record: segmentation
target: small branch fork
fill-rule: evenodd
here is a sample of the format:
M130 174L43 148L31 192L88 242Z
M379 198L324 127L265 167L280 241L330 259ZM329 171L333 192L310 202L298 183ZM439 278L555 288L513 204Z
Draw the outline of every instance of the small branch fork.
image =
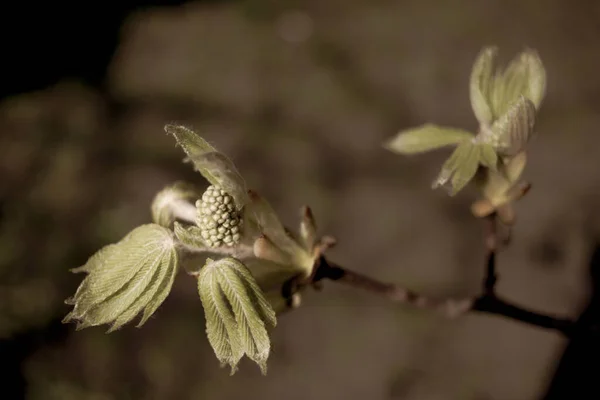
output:
M554 330L559 332L567 337L572 337L579 329L575 320L542 314L516 305L503 299L496 294L495 287L498 278L496 271L496 259L499 241L499 236L497 232L497 217L494 213L485 218L485 257L486 273L483 285L483 293L477 297L460 299L440 298L435 298L423 295L394 284L382 282L362 274L349 270L329 261L322 255L318 260L313 274L307 282L302 283L298 286L311 285L319 286L322 280L331 280L378 294L393 302L436 311L449 318L454 318L471 311L498 315L542 328ZM298 287L292 288L288 286L284 291L293 291Z

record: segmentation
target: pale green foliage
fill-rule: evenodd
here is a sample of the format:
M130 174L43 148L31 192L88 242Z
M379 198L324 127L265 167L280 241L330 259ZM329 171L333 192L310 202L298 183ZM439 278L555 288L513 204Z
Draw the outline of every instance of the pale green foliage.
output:
M183 126L171 125L165 125L165 131L174 136L177 142L188 156L188 160L192 162L196 170L200 172L211 184L221 188L231 195L235 200L236 206L240 209L249 201L246 186L242 177L231 160L222 153L218 151L201 137L191 130Z
M488 101L493 86L491 84L493 77L493 62L497 49L493 47L483 49L473 65L470 81L470 95L472 108L476 117L481 124L491 124L494 118L491 105Z
M303 243L304 247L307 251L312 251L317 241L317 228L316 223L311 210L307 206L303 210L301 223L300 224L300 237Z
M479 143L480 151L480 163L485 167L493 171L497 171L498 159L498 155L492 145L484 143Z
M198 275L198 289L205 312L207 337L219 361L224 365L231 365L232 375L236 371L238 362L244 354L259 365L262 372L266 374L266 364L270 351L270 341L267 330L266 325L276 326L276 314L249 270L240 261L233 258L226 258L215 261L209 259Z
M433 124L427 124L403 131L383 145L388 149L403 155L419 153L450 145L457 146L444 164L432 187L448 187L450 195L454 195L464 188L476 175L480 165L494 173L498 170L500 163L505 164L511 161L507 159L500 162L500 158L512 157L524 151L533 133L536 113L545 95L546 75L542 62L535 51L527 49L513 59L505 70L495 69L495 61L498 50L494 47L487 47L480 52L473 66L469 84L471 104L475 115L480 123L480 129L476 136L460 129L439 127Z
M513 157L505 159L500 165L497 172L492 171L488 171L483 180L479 184L484 196L494 207L498 207L511 201L511 191L519 181L525 167L527 158L525 152L522 152Z
M170 227L177 217L174 212L174 206L179 202L192 203L202 194L195 186L185 182L176 182L162 189L155 197L152 203L151 208L152 218L153 222L165 227Z
M203 249L207 247L203 241L201 234L201 229L198 227L193 225L185 227L176 221L174 224L174 233L178 240L182 243L191 247L198 249Z
M506 113L508 109L521 95L531 100L535 108L539 109L545 95L546 83L546 75L544 67L537 53L531 49L527 49L515 57L504 70L496 69L494 65L497 53L497 47L489 47L483 49L474 63L471 75L470 88L470 93L472 108L478 120L484 125L489 125Z
M456 145L464 141L473 139L474 135L470 132L463 130L454 128L442 127L432 124L426 124L421 126L399 132L396 136L384 144L386 149L405 155L425 152L450 145Z
M131 321L137 314L144 312L138 326L142 326L166 298L171 289L178 266L178 256L173 235L169 230L156 224L147 224L136 228L119 242L106 246L93 255L84 266L74 269L73 272L84 272L88 274L82 282L73 297L67 300L67 304L73 305L73 309L65 318L63 322L78 321L78 329L105 324L111 324L110 332Z
M298 268L308 274L312 271L314 260L308 249L300 245L286 230L279 218L266 199L254 192L250 192L250 203L246 205L245 215L247 222L245 225L253 224L257 226L260 233L265 236L278 248L290 258L292 266Z
M481 160L482 153L481 146L471 141L466 141L459 144L452 154L443 165L440 174L431 186L435 188L449 184L449 191L450 195L454 195L464 188L475 175Z
M513 156L524 150L533 133L536 116L536 112L534 104L528 99L521 95L516 102L508 109L508 111L493 124L492 129L493 145L497 152L503 156Z

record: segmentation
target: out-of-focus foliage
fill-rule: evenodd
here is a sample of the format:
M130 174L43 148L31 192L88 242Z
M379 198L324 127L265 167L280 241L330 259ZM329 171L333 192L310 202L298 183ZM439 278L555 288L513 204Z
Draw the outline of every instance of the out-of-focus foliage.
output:
M535 51L527 49L516 57L505 70L496 70L494 65L497 49L493 47L483 48L472 68L470 84L470 98L473 111L480 124L477 135L455 128L443 128L430 124L402 131L383 145L388 149L399 154L408 155L433 150L450 145L457 146L443 165L440 173L433 183L432 188L448 187L450 195L455 195L474 179L481 165L484 169L484 179L477 181L483 192L484 200L472 207L475 215L480 216L488 214L515 200L518 196L509 194L517 184L524 165L525 157L521 156L533 134L537 111L545 95L546 83L546 72L540 59ZM507 168L514 172L509 177L506 173ZM522 167L518 168L510 167L511 163ZM512 162L513 157L518 157L517 162Z

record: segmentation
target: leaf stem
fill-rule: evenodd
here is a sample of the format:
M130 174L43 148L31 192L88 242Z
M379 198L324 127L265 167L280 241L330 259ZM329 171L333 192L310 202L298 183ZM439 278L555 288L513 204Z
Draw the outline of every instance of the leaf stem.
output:
M191 224L195 224L196 216L197 213L195 205L186 200L180 199L174 199L169 202L169 207L171 210L174 217L178 220Z

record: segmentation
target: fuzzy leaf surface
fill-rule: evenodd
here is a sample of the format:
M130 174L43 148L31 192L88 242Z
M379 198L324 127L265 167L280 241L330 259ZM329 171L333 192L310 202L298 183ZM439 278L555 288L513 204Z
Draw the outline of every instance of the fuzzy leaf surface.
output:
M84 272L88 274L82 282L73 297L67 300L67 304L73 305L73 309L65 318L63 322L78 321L78 329L105 324L111 324L110 331L118 329L143 312L142 320L138 326L142 326L164 300L170 291L178 266L178 256L173 235L169 230L156 224L147 224L136 228L118 243L106 246L93 255L84 266L73 270L75 272Z
M396 136L387 142L384 147L394 152L405 155L422 153L451 145L455 145L465 140L472 139L474 135L467 131L455 128L442 127L432 124L426 124L421 126L399 132Z
M188 156L187 160L191 161L195 169L203 175L211 184L219 187L234 197L236 206L240 209L249 201L245 182L233 163L226 155L220 152L192 130L186 127L178 125L165 125L165 131L174 136L177 142Z
M207 335L217 357L221 363L230 365L234 373L241 358L244 354L258 364L262 372L266 375L266 364L270 351L270 341L266 327L267 325L276 326L276 314L255 279L246 266L234 258L225 258L214 261L209 259L200 272L198 278L198 288L205 312Z

